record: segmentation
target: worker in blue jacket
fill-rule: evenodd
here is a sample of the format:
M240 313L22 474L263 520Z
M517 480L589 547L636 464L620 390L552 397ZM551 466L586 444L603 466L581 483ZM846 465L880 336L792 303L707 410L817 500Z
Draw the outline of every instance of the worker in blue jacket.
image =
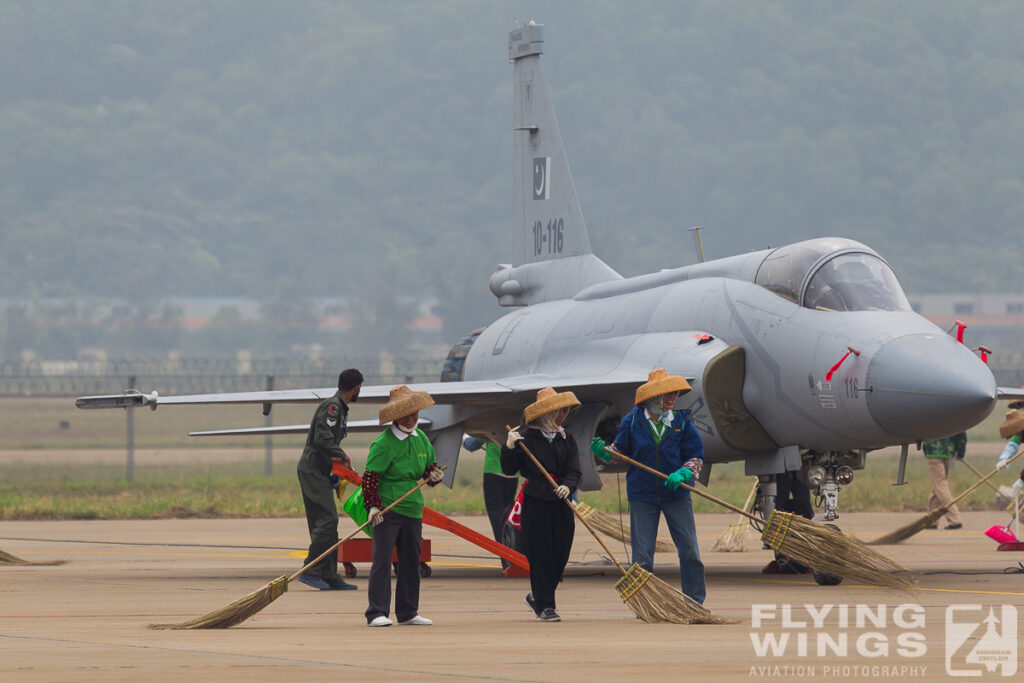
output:
M666 480L632 465L627 470L627 491L630 513L632 561L648 571L653 571L653 560L660 518L663 513L679 557L681 588L684 593L699 603L703 603L706 595L704 566L700 557L690 492L679 485L690 484L699 476L704 451L701 439L689 417L689 411L674 410L675 398L691 389L684 377L670 375L662 368L649 373L649 381L637 388L635 406L622 420L612 448L641 463L668 475ZM591 452L608 462L613 457L604 450L605 442L596 436L591 443Z

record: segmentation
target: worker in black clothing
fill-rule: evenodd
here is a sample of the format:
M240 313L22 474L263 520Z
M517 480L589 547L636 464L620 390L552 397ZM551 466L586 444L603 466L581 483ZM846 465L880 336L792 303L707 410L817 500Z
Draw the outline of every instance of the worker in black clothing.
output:
M778 475L776 479L777 486L776 499L776 507L779 511L792 513L808 519L813 519L814 511L811 501L811 495L808 487L796 472L787 472Z
M577 488L581 475L577 445L573 437L562 426L569 412L581 404L571 391L559 393L552 388L545 388L538 392L536 402L526 407L524 413L526 428L517 427L508 433L506 447L501 450L500 462L503 473L511 475L519 473L527 479L523 489L523 503L521 515L525 554L529 564L531 591L524 599L539 621L558 622L560 618L556 611L555 592L569 558L574 537L575 521L573 511L565 502ZM516 443L522 441L556 483L557 487L553 489L547 478Z
M338 542L338 514L335 501L332 468L334 458L339 458L344 466L351 467L350 459L340 446L340 442L347 434L347 418L350 403L356 402L364 377L358 369L346 369L339 374L337 393L319 405L310 424L306 444L297 466L297 473L302 493L310 539L309 551L303 565L314 560L325 551ZM316 565L299 576L298 580L319 590L355 590L356 586L345 581L337 573L337 553L331 553Z

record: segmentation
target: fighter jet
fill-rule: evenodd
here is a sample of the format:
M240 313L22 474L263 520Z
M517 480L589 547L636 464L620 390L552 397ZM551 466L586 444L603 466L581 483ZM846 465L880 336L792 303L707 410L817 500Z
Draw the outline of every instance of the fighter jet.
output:
M574 391L582 403L567 426L580 445L599 432L605 435L633 405L635 388L657 367L687 377L693 388L676 405L689 411L703 438L707 465L701 470L702 483L708 484L714 464L744 460L746 473L761 478L761 510L773 509L776 476L798 471L824 500L826 519L838 517L840 487L849 483L872 450L897 445L909 444L961 432L987 417L999 398L1024 395L1024 390L998 388L990 370L974 352L912 310L893 270L881 255L852 239L825 237L624 279L593 253L541 62L544 27L532 23L509 32L508 53L514 69L513 131L515 196L510 260L489 278L490 292L513 311L462 339L448 354L440 382L412 385L431 394L438 403L420 414L451 486L464 433L504 443L505 425L520 424L522 410L544 386ZM274 403L318 402L336 391L329 387L318 389L177 396L139 393L78 398L80 408L249 403L262 405L266 415ZM582 489L599 489L601 466L584 448ZM209 431L201 434L305 433L307 425ZM365 386L360 400L385 401L390 386ZM374 421L349 424L352 430L380 429Z

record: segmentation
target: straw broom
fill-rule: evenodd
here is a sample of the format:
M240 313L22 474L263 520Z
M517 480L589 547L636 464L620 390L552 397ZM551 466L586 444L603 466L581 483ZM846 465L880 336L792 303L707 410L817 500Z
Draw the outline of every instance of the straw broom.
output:
M908 591L914 588L915 582L908 577L910 571L858 541L831 528L789 513L774 510L766 521L708 493L682 483L683 488L742 515L755 523L756 527L762 525L761 538L768 545L800 563L827 574L880 587ZM608 453L663 479L669 478L665 474L636 461L616 451L606 448Z
M983 474L978 470L967 462L965 458L958 461L958 462L966 467L980 479L982 480L999 496L1003 495L996 486L984 478Z
M946 515L951 507L985 483L1000 470L994 468L992 471L959 495L951 500L949 504L938 507L914 521L870 542L869 545L890 545L899 543L915 535L927 527L933 525L937 520ZM1024 452L1023 449L1009 459L1010 463Z
M744 516L728 526L718 538L712 550L716 552L743 552L745 548L747 532L749 522ZM744 511L750 511L758 486L756 478L743 507Z
M56 566L66 564L68 560L33 561L29 561L8 553L4 551L0 550L0 565L23 566Z
M630 528L629 523L621 521L606 513L581 502L577 502L577 508L582 516L592 523L594 528L602 533L625 543L631 543ZM655 543L655 551L660 552L672 552L675 548L673 543L659 536Z
M624 575L615 585L623 602L627 604L638 618L648 623L711 624L729 624L737 621L716 615L689 597L673 588L635 563L627 570L621 565L571 500L564 498L565 503L590 532ZM553 487L557 489L558 485L521 439L518 444ZM510 432L511 427L505 426Z
M283 575L249 594L223 607L191 620L174 624L150 624L149 629L164 630L204 629L227 628L243 622L263 609L286 592L290 583L337 549L343 543L351 539L371 523L369 519L350 534L339 541L315 559L290 576ZM429 483L429 480L426 479L382 510L382 514L390 510L413 493Z

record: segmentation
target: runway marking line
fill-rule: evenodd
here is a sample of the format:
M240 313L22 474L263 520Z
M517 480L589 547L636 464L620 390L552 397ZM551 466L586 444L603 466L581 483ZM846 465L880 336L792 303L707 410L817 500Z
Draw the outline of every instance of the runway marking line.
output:
M713 576L711 578L715 580L733 581L740 582L771 583L787 585L800 585L815 586L817 582L809 581L791 581L776 579L770 579L754 577L744 578ZM1024 596L1024 592L954 589L932 588L915 588L913 592L944 592L1014 596ZM843 587L854 588L884 590L877 586L850 584L843 583Z

